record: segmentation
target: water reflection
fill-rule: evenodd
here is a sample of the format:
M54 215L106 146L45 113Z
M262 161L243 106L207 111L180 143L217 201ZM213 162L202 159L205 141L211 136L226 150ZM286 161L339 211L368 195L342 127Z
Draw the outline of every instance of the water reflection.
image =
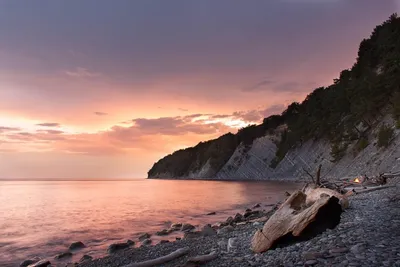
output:
M270 204L282 199L284 190L292 191L299 185L289 183L265 182L242 182L138 180L134 181L36 181L0 182L0 251L0 265L4 266L18 262L31 256L52 256L64 250L74 241L84 241L89 246L81 253L88 253L96 257L102 255L109 244L118 240L135 239L140 233L157 231L171 222L189 222L196 225L221 221L233 214L257 203ZM208 212L217 211L216 216L205 216Z

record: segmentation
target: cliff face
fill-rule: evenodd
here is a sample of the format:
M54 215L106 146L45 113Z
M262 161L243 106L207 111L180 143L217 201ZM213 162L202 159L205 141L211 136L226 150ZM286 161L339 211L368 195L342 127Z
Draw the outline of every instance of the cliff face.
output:
M319 164L322 164L322 177L330 178L347 177L353 177L364 174L371 175L376 175L382 172L391 172L400 171L400 130L395 131L392 143L386 148L379 148L377 145L377 140L376 136L379 128L384 123L390 124L394 123L390 116L387 116L380 121L369 134L370 144L357 154L355 156L355 150L357 145L356 141L349 145L343 158L336 162L332 162L331 149L331 145L328 140L308 141L296 148L290 150L276 168L270 168L270 162L275 156L277 148L276 144L271 140L274 136L267 135L256 139L250 147L246 149L244 145L238 145L234 152L224 165L219 169L211 167L208 159L197 171L193 171L186 175L178 176L171 173L160 173L150 178L199 179L232 180L232 179L249 180L291 180L308 179L304 169L313 173L315 172Z
M308 179L305 171L314 172L319 164L323 165L322 173L323 177L340 177L364 174L375 175L381 172L400 171L400 139L399 135L400 121L400 20L395 13L387 21L375 28L369 39L365 39L361 42L356 63L349 70L343 70L331 86L318 88L308 95L302 103L292 103L282 114L268 117L259 125L252 125L240 130L237 134L227 134L217 139L202 143L192 148L178 151L158 161L148 173L148 178L203 179L281 180Z

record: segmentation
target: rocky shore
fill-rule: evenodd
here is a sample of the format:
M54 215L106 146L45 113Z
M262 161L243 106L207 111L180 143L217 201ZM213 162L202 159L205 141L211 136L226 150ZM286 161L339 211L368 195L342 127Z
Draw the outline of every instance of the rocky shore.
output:
M400 198L398 194L400 187L399 179L391 181L394 187L353 196L350 199L350 208L343 213L340 224L334 230L329 230L310 240L297 243L260 254L254 254L250 249L250 241L255 231L263 226L265 220L271 215L273 211L265 211L266 207L261 204L246 212L229 218L225 222L211 226L206 224L199 232L189 225L174 224L171 228L159 232L158 235L168 235L169 231L184 230L185 233L183 239L172 242L165 241L152 246L150 235L144 235L138 240L116 245L109 248L110 255L103 258L93 260L89 255L79 263L57 264L52 266L77 266L81 267L108 266L124 266L131 263L145 261L166 255L180 248L189 248L189 253L161 266L198 266L196 265L185 265L188 259L195 256L204 255L214 251L219 255L203 266L330 266L400 266ZM139 247L134 248L132 242L143 244Z

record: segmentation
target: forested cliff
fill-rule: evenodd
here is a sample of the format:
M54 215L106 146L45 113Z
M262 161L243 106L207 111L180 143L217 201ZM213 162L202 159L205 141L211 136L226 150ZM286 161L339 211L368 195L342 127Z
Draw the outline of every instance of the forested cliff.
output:
M302 103L291 103L282 114L265 118L262 124L249 126L240 130L235 134L229 133L214 140L199 143L197 146L177 151L158 161L148 172L148 178L270 179L296 179L304 176L304 169L312 169L319 164L323 164L326 175L338 176L381 171L389 171L400 166L400 149L398 139L400 124L400 18L394 13L389 19L374 29L370 37L361 41L356 62L350 69L343 70L331 86L318 88L308 95Z

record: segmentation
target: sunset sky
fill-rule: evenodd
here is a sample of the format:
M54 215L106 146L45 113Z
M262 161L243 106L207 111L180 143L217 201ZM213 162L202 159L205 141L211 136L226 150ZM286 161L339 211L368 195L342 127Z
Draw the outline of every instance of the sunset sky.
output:
M356 58L359 42L371 33L372 29L400 9L396 0L204 0L200 1L182 0L109 0L31 1L5 0L0 2L0 178L133 178L146 177L148 169L160 158L174 151L237 129L251 123L260 123L265 116L280 112L293 101L300 101L316 87L330 84L342 69L351 67Z

